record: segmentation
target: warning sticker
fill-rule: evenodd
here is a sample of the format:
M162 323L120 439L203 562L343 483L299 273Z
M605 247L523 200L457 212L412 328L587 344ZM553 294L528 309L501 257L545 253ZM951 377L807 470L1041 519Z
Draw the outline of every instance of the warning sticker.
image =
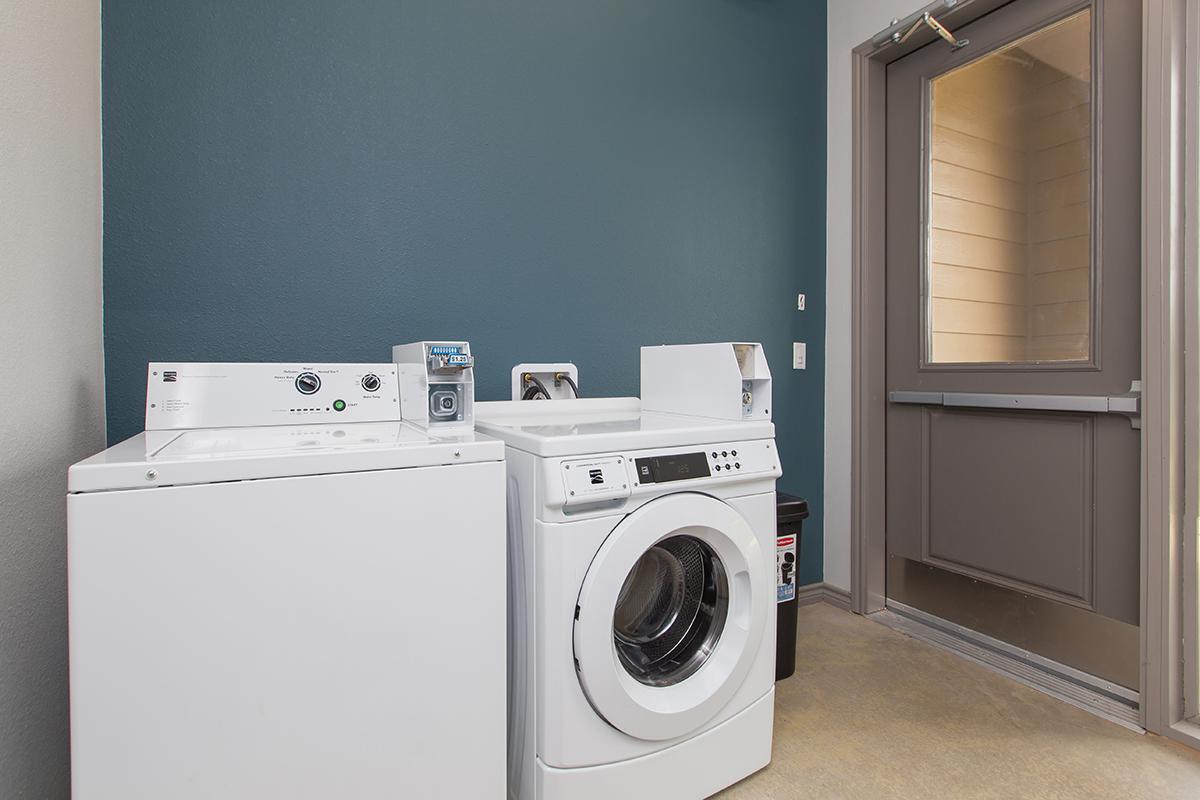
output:
M776 554L777 602L786 602L796 598L797 540L793 535L777 537L776 544Z

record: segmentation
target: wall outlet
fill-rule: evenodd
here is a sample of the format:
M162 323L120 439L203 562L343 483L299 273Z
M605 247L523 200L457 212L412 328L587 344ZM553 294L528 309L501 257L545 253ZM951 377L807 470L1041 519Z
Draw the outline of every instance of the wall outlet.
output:
M806 343L800 342L793 342L793 369L802 370L806 369Z
M806 295L803 293L799 293L797 301L797 309L800 311L804 311L806 306Z

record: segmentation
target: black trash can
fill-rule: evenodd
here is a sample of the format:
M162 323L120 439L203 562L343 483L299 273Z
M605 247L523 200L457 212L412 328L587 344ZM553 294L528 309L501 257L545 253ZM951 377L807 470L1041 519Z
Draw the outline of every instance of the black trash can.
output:
M809 516L808 504L806 500L782 493L777 493L776 577L777 581L777 636L776 681L789 677L795 672L795 657L797 630L798 601L796 594L803 520Z

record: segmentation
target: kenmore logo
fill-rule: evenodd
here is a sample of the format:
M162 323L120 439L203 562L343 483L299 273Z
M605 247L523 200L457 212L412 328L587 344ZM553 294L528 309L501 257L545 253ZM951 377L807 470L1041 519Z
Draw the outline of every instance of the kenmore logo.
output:
M601 469L592 469L589 471L590 481L591 485L604 484L604 479L603 474Z
M163 382L177 382L177 371L163 371Z

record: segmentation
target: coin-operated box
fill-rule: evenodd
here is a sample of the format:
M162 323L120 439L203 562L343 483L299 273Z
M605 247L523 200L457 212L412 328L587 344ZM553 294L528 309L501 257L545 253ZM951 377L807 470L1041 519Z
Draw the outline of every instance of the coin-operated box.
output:
M428 429L473 428L474 382L473 372L474 360L468 342L438 341L424 341L394 346L392 356L398 372L402 419Z
M708 343L704 344L649 346L641 348L641 410L673 413L735 421L748 420L771 421L771 375L762 346L757 343Z

